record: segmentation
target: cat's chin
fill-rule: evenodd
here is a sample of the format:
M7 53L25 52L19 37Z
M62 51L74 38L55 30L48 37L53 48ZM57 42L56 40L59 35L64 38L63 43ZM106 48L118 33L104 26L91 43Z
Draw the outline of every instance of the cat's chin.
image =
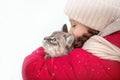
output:
M64 48L59 48L56 46L51 46L47 44L44 44L43 47L44 48L46 53L45 58L49 57L47 58L59 57L63 55L67 55L68 54L67 51L66 52Z

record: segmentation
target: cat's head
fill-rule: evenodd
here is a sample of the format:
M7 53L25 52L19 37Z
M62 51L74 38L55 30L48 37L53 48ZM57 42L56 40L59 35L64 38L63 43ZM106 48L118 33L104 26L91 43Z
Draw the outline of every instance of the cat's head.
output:
M45 48L46 52L52 55L53 53L53 55L58 54L59 57L61 54L65 54L69 52L67 51L69 51L73 48L72 47L74 40L74 36L73 35L68 33L67 26L65 25L63 25L62 31L58 31L54 32L49 36L44 38L43 47Z

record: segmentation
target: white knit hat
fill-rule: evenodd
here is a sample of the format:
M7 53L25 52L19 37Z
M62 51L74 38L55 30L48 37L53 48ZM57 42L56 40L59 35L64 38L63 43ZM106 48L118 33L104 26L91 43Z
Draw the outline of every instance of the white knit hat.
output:
M65 12L67 16L71 19L75 20L93 29L99 30L99 31L103 30L106 26L110 24L115 20L119 18L120 18L120 0L68 0L67 4L66 5Z

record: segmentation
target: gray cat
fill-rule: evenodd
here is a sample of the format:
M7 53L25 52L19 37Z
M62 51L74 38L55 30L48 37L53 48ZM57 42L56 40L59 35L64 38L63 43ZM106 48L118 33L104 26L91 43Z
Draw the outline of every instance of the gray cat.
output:
M66 24L64 25L63 26L62 31L58 31L54 32L49 36L44 38L43 47L44 48L46 53L45 58L45 59L48 58L59 57L63 55L68 55L69 51L70 51L74 48L72 47L74 40L74 36L72 34L68 34L68 32Z

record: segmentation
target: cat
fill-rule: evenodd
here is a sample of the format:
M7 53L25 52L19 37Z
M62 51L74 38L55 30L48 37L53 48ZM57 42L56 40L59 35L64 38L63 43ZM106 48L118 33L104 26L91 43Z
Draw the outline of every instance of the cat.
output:
M74 42L75 37L74 39L74 35L68 33L67 26L65 23L62 28L62 31L57 31L53 32L50 36L46 37L44 37L43 44L43 48L44 48L46 53L45 58L45 59L49 58L58 57L65 55L69 55L67 54L74 48L72 46Z

